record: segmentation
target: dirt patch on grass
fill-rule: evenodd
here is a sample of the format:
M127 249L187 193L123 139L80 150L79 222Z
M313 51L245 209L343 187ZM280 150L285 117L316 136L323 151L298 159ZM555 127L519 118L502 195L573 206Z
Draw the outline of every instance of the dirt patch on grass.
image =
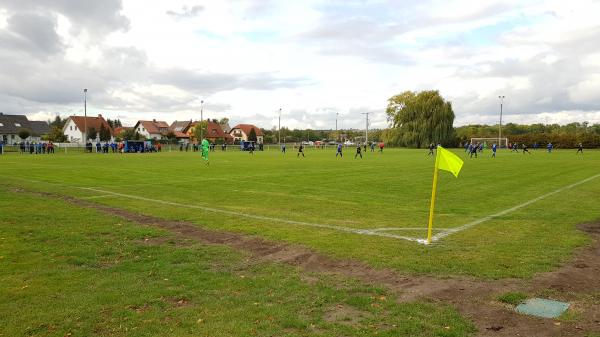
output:
M332 323L350 326L354 326L361 323L362 320L372 318L373 316L371 313L364 311L358 309L352 306L340 304L328 309L323 316L324 321Z
M194 244L196 242L193 240L188 238L176 237L162 236L160 237L148 237L137 241L140 243L146 245L152 246L167 245L171 245L177 247L188 247Z
M163 300L171 306L177 308L182 307L186 307L191 305L190 301L186 298L163 298Z
M591 246L580 250L575 259L552 272L538 275L532 280L504 280L490 281L471 278L453 278L441 279L429 276L404 275L390 269L376 269L358 261L332 258L312 251L303 246L271 241L258 237L241 234L203 229L192 223L162 219L71 197L47 193L42 194L47 197L60 198L75 205L91 208L145 225L158 227L174 233L178 239L185 240L191 239L208 244L222 244L250 254L249 263L263 262L277 262L296 266L307 272L339 275L360 280L368 284L383 285L397 295L400 301L411 301L419 299L453 305L476 325L481 336L582 336L590 332L600 331L600 319L596 303L589 303L582 310L581 318L572 322L563 322L520 315L495 299L506 292L520 291L534 293L548 289L552 289L564 295L563 300L572 300L577 293L600 291L600 223L581 226L581 229L589 233L593 241ZM328 314L329 319L336 319L343 315L347 308L340 308ZM350 317L357 317L354 312Z
M564 265L555 271L538 275L532 282L532 286L536 288L547 288L566 293L575 292L585 292L600 291L600 222L580 225L579 229L588 233L593 238L593 242L591 246L580 250L572 261Z

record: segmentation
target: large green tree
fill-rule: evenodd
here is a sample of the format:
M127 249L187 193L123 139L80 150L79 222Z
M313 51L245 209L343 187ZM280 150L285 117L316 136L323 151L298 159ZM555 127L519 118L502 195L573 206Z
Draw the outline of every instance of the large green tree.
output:
M87 135L88 140L96 140L98 134L96 129L94 127L90 127L88 130Z
M49 134L48 135L47 140L55 142L65 142L67 141L67 137L65 136L63 132L62 127L52 126Z
M102 125L101 123L99 133L99 137L101 141L109 141L111 137L111 133L109 128L105 127L103 123Z
M132 128L127 128L121 132L119 136L124 140L139 140L142 138L140 134Z
M251 128L250 133L249 131L248 139L249 141L253 141L256 142L257 140L257 136L256 132L254 128Z
M18 134L19 137L23 140L27 139L31 134L31 132L27 129L26 129L22 128L24 129L19 129Z
M177 137L173 130L169 130L166 135L166 137L169 143L177 144Z
M436 90L418 92L407 91L388 99L388 105L386 111L388 120L391 124L391 129L383 134L384 140L388 143L402 146L419 148L426 147L431 143L444 145L453 143L454 137L453 121L455 116L450 102L446 101Z

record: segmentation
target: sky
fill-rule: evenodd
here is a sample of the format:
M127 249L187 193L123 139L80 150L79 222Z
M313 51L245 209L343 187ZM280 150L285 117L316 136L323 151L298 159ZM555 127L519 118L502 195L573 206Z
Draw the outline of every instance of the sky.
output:
M205 118L230 118L232 124L250 123L267 129L277 127L280 108L282 126L293 128L334 129L337 117L339 128L365 128L365 112L370 112L370 129L387 127L385 111L388 98L404 91L438 90L443 97L451 102L456 116L455 126L499 122L500 95L504 96L503 123L541 123L600 122L600 0L543 1L505 0L499 1L443 0L321 0L281 1L261 0L171 0L167 1L123 0L0 0L0 110L6 114L25 114L32 119L43 120L83 113L83 89L87 87L87 113L118 119L131 126L139 119L176 120L200 119L201 109Z

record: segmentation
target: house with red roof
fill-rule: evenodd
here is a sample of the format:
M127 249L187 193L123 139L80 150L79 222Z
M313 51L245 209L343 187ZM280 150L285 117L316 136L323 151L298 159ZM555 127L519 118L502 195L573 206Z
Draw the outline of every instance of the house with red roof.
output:
M68 141L73 142L84 143L83 139L84 137L84 131L86 127L88 131L93 128L97 132L96 138L92 141L99 141L100 131L103 127L109 130L112 138L114 135L113 130L105 119L100 114L96 117L72 116L68 117L63 128L63 133L67 138Z
M203 136L212 143L220 143L233 144L233 138L229 133L224 132L220 124L214 120L207 120L207 133ZM190 139L194 139L195 128L198 122L192 122L188 128L187 133Z
M186 121L177 121L177 120L173 122L169 128L169 130L173 132L178 141L181 142L185 143L189 142L190 138L187 132L189 128L190 128L192 124L192 120Z
M169 126L166 122L153 119L152 121L142 120L138 121L134 127L134 131L138 132L141 136L147 139L152 139L159 140L165 137L169 131Z
M117 136L123 133L134 129L131 127L115 127L113 133L114 131L114 135Z
M235 142L244 141L248 141L248 139L252 129L253 129L256 134L256 141L259 145L263 143L263 134L262 130L254 125L250 124L239 124L231 128L230 134L233 138Z

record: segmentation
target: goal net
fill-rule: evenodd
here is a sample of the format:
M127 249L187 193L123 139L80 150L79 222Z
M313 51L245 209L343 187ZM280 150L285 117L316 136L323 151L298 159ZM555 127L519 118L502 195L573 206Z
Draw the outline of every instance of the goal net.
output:
M499 148L508 148L508 138L499 138L495 137L497 138L471 138L471 143L475 144L479 143L484 145L484 147L486 147L491 148L493 144L498 144Z

